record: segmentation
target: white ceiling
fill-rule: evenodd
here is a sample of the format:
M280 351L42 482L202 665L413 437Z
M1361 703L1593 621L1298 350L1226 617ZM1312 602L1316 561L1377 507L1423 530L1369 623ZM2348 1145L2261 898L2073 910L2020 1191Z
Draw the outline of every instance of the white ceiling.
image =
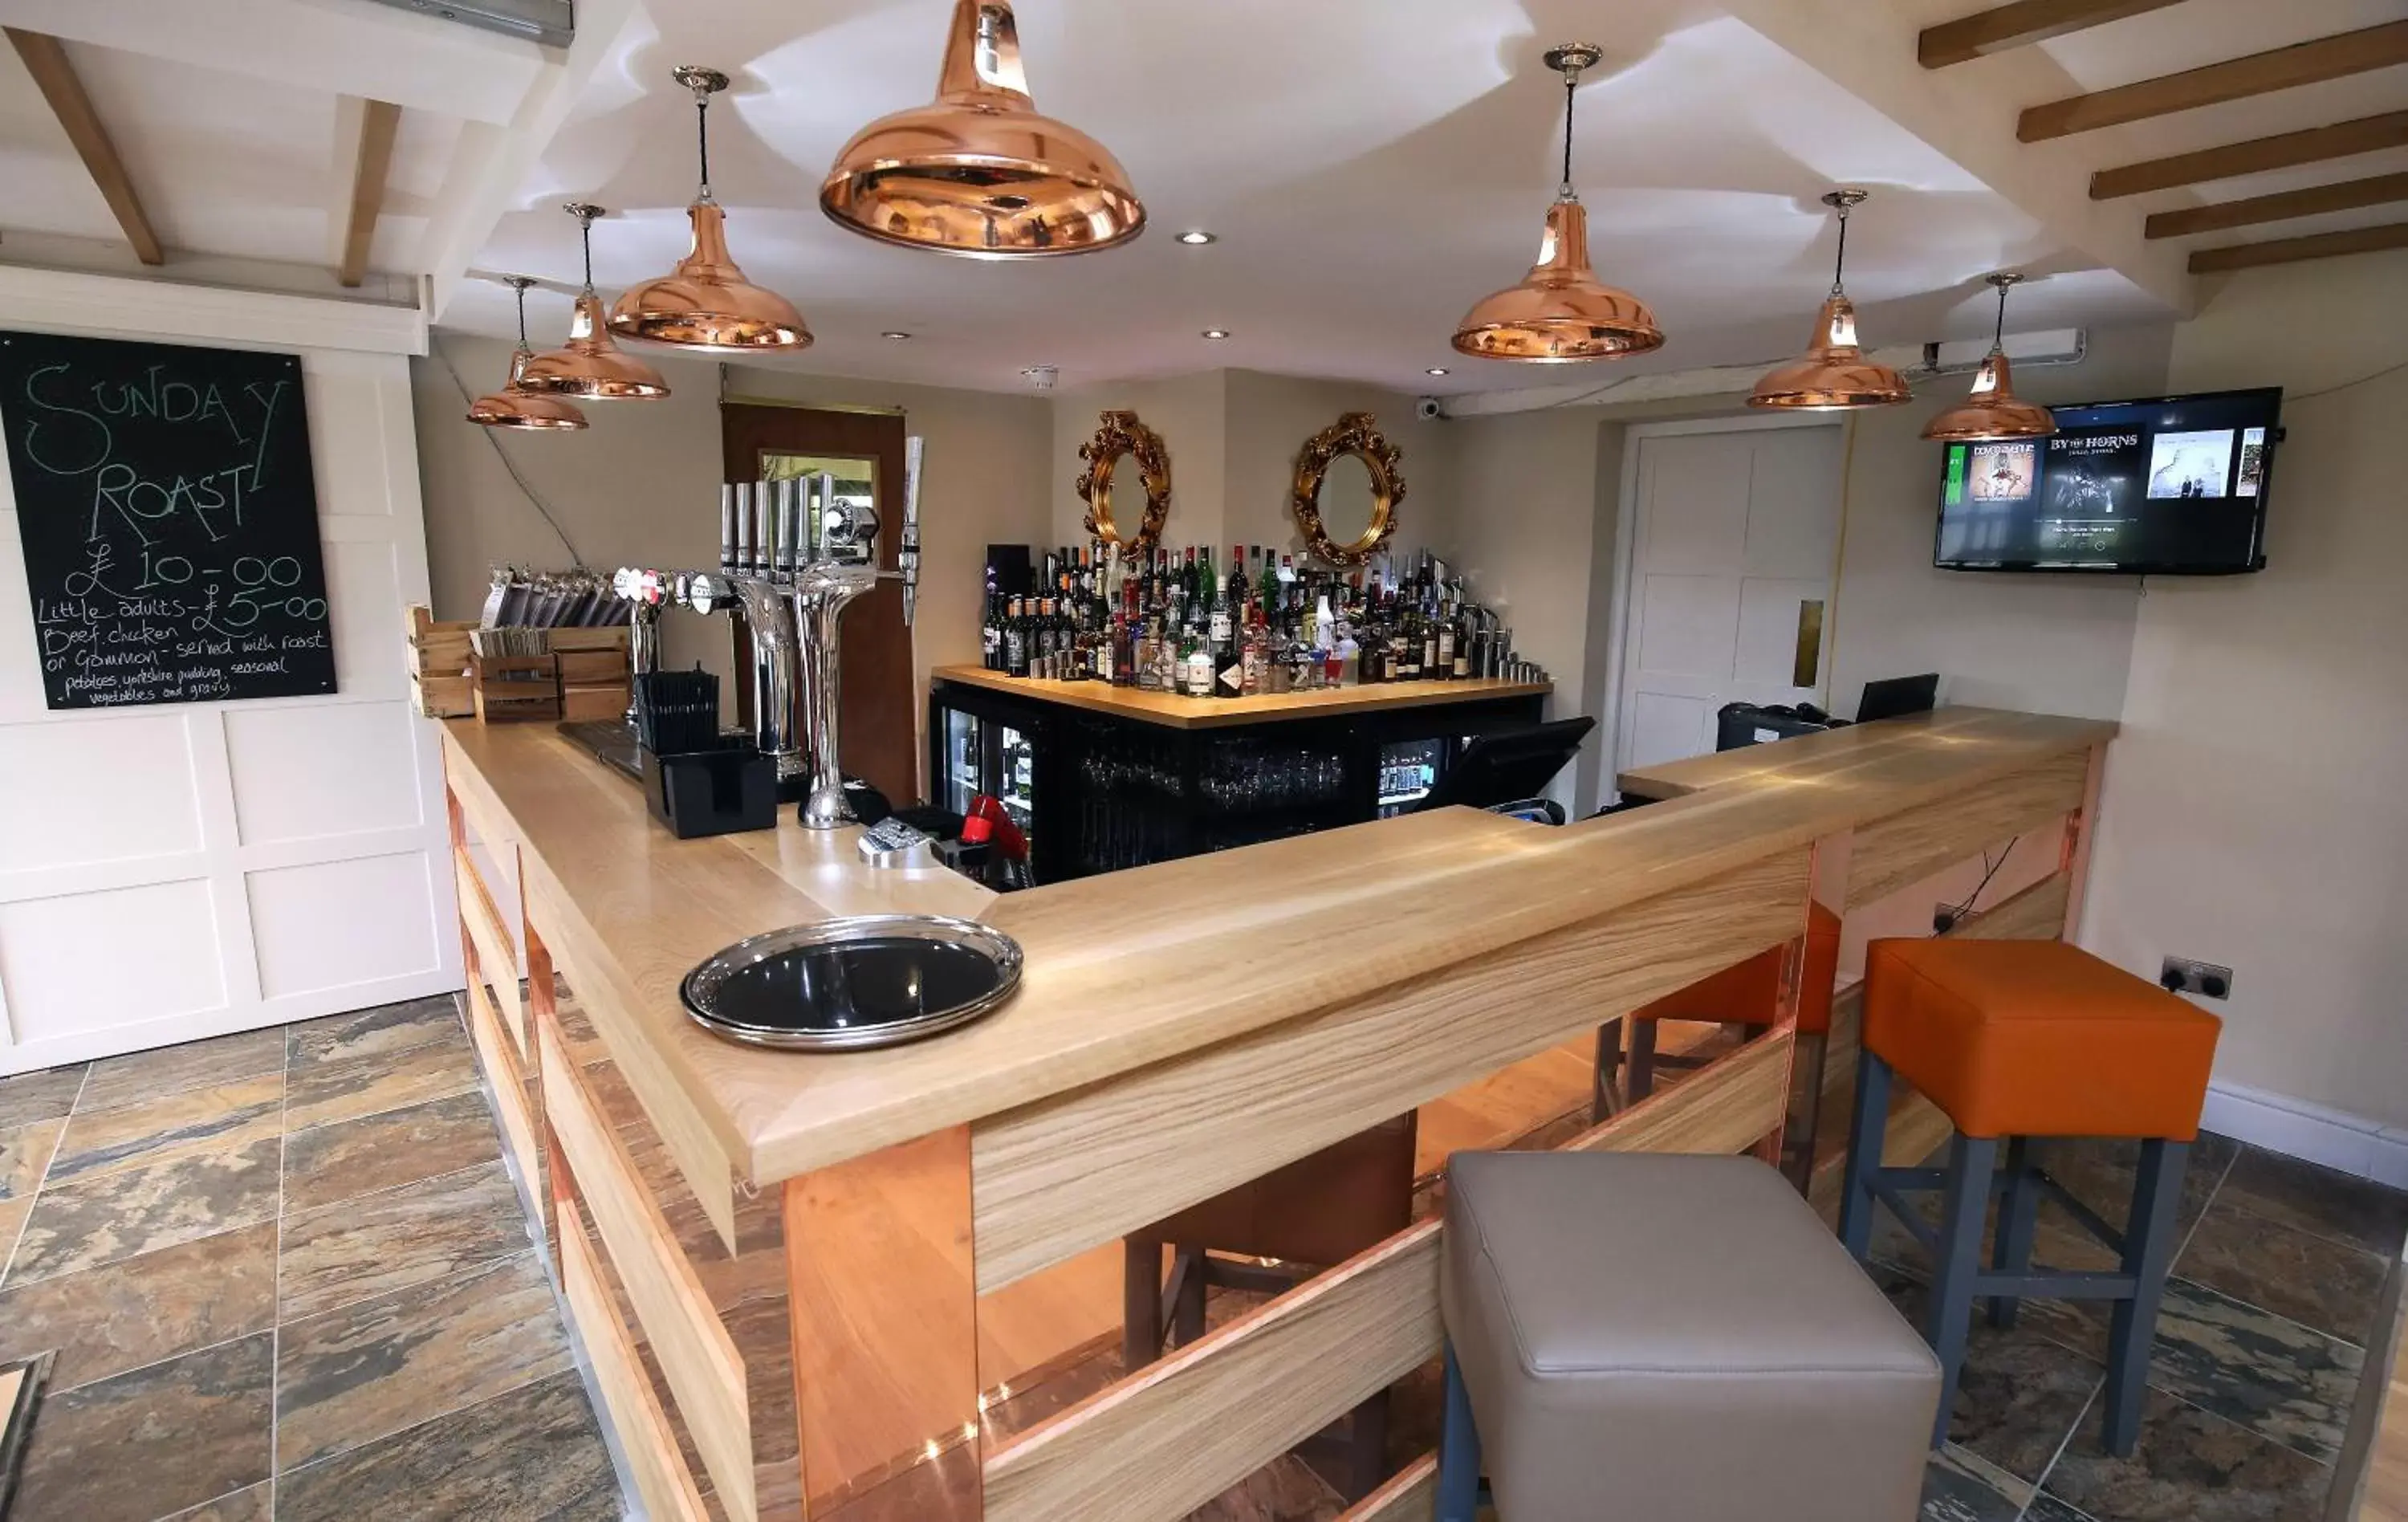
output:
M1851 227L1849 281L1871 343L1985 333L1985 271L2014 264L2038 277L2015 296L2020 329L2161 319L2185 296L2180 249L2137 242L2143 215L2202 198L2188 189L2096 207L2078 200L2090 168L2408 106L2408 70L2396 69L2041 145L2014 145L2012 114L2022 106L2407 15L2408 0L2200 0L1928 76L1913 65L1914 32L1989 0L1627 0L1604 16L1585 0L1018 0L1022 42L1038 107L1096 136L1121 156L1152 216L1146 235L1125 250L1023 266L956 260L873 245L827 223L814 204L828 162L855 127L931 93L950 0L585 0L568 55L357 0L0 0L0 21L64 36L165 243L194 254L322 267L340 232L345 95L404 104L392 190L371 251L377 269L432 276L440 325L499 335L511 325L509 293L464 269L577 279L576 228L558 203L590 198L614 210L596 230L596 280L608 289L662 271L683 251L694 172L691 103L668 72L682 62L721 66L737 81L713 112L713 180L747 272L797 302L820 341L790 365L829 372L1010 390L1027 365L1058 365L1065 385L1232 365L1443 392L1562 382L1565 372L1461 359L1445 341L1466 306L1526 268L1556 174L1562 91L1538 57L1555 40L1590 36L1609 57L1581 92L1577 166L1599 273L1651 301L1670 338L1664 352L1611 372L1767 361L1797 348L1829 277L1830 228L1816 196L1836 182L1875 190ZM53 239L112 239L117 229L12 52L0 49L0 259ZM2219 199L2408 166L2406 151L2207 187ZM2392 207L2243 234L2272 237L2397 219ZM560 330L566 300L535 295L538 342ZM1199 225L1221 236L1211 248L1182 248L1171 235ZM1836 62L1813 30L1851 40Z

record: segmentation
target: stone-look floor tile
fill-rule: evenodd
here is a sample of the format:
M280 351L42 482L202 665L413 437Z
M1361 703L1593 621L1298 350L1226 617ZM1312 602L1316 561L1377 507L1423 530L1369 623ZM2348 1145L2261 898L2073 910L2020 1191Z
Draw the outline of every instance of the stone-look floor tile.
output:
M274 1218L277 1213L280 1139L271 1138L46 1188L36 1199L3 1286L13 1288L31 1281L109 1263Z
M284 1081L281 1070L230 1084L193 1090L108 1110L79 1109L68 1125L50 1170L51 1187L72 1180L248 1142L280 1134Z
M499 1161L352 1200L290 1214L284 1219L280 1279L280 1318L289 1321L482 1266L529 1248L528 1231L516 1192Z
M24 1221L35 1202L32 1196L21 1199L0 1200L0 1284L6 1284L8 1268Z
M77 1064L0 1079L0 1129L8 1129L39 1121L65 1118L85 1081L88 1064Z
M2338 1455L2365 1360L2362 1350L2176 1277L2169 1281L2157 1328L2150 1384L2324 1463L2331 1463Z
M160 1520L164 1522L268 1522L272 1515L273 1482L263 1482L226 1496L221 1497Z
M285 1325L280 1328L277 1392L277 1447L279 1472L365 1444L442 1413L481 1400L570 1366L567 1339L543 1271L531 1252L467 1276L423 1285Z
M1951 1443L1928 1460L1918 1522L2014 1522L2032 1495L2032 1486L2001 1472L1971 1453Z
M286 1027L288 1058L293 1069L359 1056L395 1054L431 1041L466 1037L452 995L440 995L319 1019Z
M0 1362L54 1347L58 1352L49 1388L59 1392L275 1326L277 1222L267 1221L98 1267L37 1280L0 1292Z
M499 1158L499 1138L482 1094L473 1091L420 1105L293 1133L286 1137L284 1201L287 1212L303 1211L477 1166Z
M274 1334L262 1332L58 1394L46 1395L31 1434L12 1515L89 1522L150 1522L258 1483L269 1474Z
M1191 1514L1185 1522L1331 1522L1347 1509L1342 1498L1306 1464L1292 1455L1283 1455Z
M2389 1263L2381 1256L2254 1215L2220 1201L2201 1218L2173 1267L2174 1274L2362 1347L2368 1338Z
M1949 1435L1951 1445L2028 1486L2038 1483L2103 1378L2103 1366L2042 1335L2025 1319L2003 1330L1987 1326L1985 1306L1978 1304L1952 1413ZM1924 1283L1891 1270L1875 1270L1875 1282L1917 1331L1928 1330L1929 1291Z
M2100 1448L2100 1412L2095 1403L2044 1482L2042 1490L2095 1518L2122 1522L2321 1522L2331 1478L2329 1467L2154 1389L2149 1393L2137 1449L2129 1458L2111 1458Z
M615 1475L578 1373L570 1369L473 1406L443 1415L279 1476L279 1522L351 1522L366 1517L429 1522L468 1516L542 1519L616 1518L621 1513Z
M2219 1199L2257 1216L2368 1251L2397 1257L2408 1237L2408 1194L2329 1169L2257 1148L2248 1148L2234 1164Z
M361 1118L465 1092L475 1085L477 1069L466 1037L457 1041L433 1041L391 1054L374 1054L295 1069L290 1078L284 1124L292 1130Z
M281 1070L284 1065L284 1036L281 1027L269 1027L94 1061L77 1106L79 1111L110 1109L198 1088L213 1087Z
M34 1122L0 1130L0 1199L29 1198L38 1186L67 1123L63 1118Z

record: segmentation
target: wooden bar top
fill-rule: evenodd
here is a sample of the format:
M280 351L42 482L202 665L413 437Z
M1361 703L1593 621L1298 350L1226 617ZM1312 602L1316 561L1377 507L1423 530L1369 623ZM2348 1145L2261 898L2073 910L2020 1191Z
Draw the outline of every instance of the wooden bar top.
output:
M860 867L852 832L804 832L784 809L777 830L681 841L650 821L640 791L543 728L448 721L443 744L452 784L474 809L510 822L529 900L579 921L650 1050L620 1060L652 1063L684 1092L741 1173L760 1185L991 1115L1401 984L1708 879L1874 819L1967 791L2111 738L2113 724L1961 709L1744 752L1754 770L1694 795L1644 810L1550 829L1466 809L1441 810L996 897L942 872L900 874ZM1021 990L1002 1011L974 1026L910 1046L853 1054L772 1053L710 1036L682 1013L678 984L694 965L741 937L835 914L885 910L977 915L1018 939L1027 956Z
M1626 770L1616 780L1621 792L1660 801L1737 784L1843 786L1859 778L1879 786L1898 770L1951 753L1980 754L2000 744L2047 734L2084 735L2086 744L2102 741L2115 734L2115 724L1967 707L1949 707L1920 714L1822 731L1786 739Z
M1213 699L1087 682L1044 681L1014 677L980 667L957 665L933 668L931 678L1164 726L1191 729L1211 728L1552 693L1553 683L1479 680L1377 683Z

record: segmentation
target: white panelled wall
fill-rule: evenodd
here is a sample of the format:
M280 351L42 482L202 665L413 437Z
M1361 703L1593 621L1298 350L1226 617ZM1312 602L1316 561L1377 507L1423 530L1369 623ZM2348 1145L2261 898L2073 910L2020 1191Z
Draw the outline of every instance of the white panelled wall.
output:
M455 989L460 973L436 728L408 706L401 607L427 599L427 562L407 358L425 345L418 313L396 308L26 269L0 269L0 327L295 352L302 361L338 683L331 696L64 712L45 710L13 493L0 455L0 1075Z

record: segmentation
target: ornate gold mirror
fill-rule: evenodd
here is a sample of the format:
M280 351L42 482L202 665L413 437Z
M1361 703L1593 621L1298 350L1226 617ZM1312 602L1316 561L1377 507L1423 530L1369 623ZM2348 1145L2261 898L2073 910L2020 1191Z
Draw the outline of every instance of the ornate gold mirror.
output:
M1365 565L1397 529L1396 508L1406 495L1406 485L1397 467L1401 452L1378 431L1373 414L1350 411L1309 439L1298 456L1292 502L1296 519L1312 554L1333 566ZM1354 536L1344 543L1334 538L1325 521Z
M1161 437L1128 410L1106 410L1100 414L1100 425L1091 439L1080 446L1079 456L1088 464L1075 482L1077 492L1087 504L1084 524L1089 534L1107 544L1120 545L1127 555L1145 555L1158 543L1168 516L1171 490L1168 456ZM1112 493L1116 467L1124 456L1135 460L1145 498L1143 518L1133 533L1114 521Z

